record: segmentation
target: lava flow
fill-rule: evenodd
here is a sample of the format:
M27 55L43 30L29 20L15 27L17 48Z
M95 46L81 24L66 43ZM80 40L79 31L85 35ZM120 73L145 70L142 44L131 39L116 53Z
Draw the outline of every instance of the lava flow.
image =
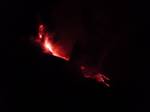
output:
M50 53L49 54L63 59L67 61L69 60L69 57L64 55L66 54L62 51L64 51L54 40L54 35L51 34L46 31L46 27L44 25L40 25L39 27L38 34L38 39L37 37L36 42L38 42L41 46L42 47L44 52L46 53Z
M51 55L58 57L67 61L69 61L69 58L71 57L66 56L64 50L65 49L60 48L63 46L61 46L54 41L54 35L50 33L49 34L46 30L46 27L44 25L40 25L38 31L38 38L36 38L36 43L37 41L38 45L39 43L45 53L49 53ZM106 82L110 80L109 78L104 75L100 73L99 72L97 68L95 67L83 66L78 67L80 68L82 75L84 78L96 80L98 82L106 86L106 87L110 87L110 85Z
M110 80L109 78L104 75L100 73L99 72L96 68L97 67L91 67L83 66L84 65L80 66L80 69L82 73L84 78L91 79L93 79L102 84L108 87L110 87L110 85L106 82Z

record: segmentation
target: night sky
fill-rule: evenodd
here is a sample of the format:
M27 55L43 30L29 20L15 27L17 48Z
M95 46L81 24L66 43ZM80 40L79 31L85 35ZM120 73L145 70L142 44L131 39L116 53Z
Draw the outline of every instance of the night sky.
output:
M42 112L55 110L56 111L76 112L85 111L96 112L107 111L116 111L123 112L118 107L122 107L123 110L127 110L130 106L129 99L129 70L128 66L129 62L128 43L128 29L129 25L128 10L128 3L125 1L114 0L116 1L99 1L91 0L93 1L70 0L53 0L45 1L47 0L38 1L34 0L30 1L26 0L19 1L15 0L5 0L1 5L2 14L1 21L2 34L1 35L1 44L2 52L1 56L2 72L1 76L2 78L1 85L0 102L2 106L0 109L1 112L9 112L16 111L21 112L34 111L38 111ZM48 55L42 53L40 48L32 42L33 37L37 34L37 30L38 26L41 21L47 25L49 31L57 32L63 41L62 44L71 56L71 61L67 62L61 59ZM110 77L111 88L106 88L94 81L85 79L81 77L79 67L73 64L75 62L82 62L82 61L91 66L97 66Z

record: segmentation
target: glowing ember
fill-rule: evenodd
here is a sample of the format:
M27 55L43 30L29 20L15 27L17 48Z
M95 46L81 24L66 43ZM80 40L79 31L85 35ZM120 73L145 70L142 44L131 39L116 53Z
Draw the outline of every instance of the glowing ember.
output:
M64 52L63 54L63 49L59 46L55 44L53 39L53 35L50 35L46 30L45 26L44 25L40 25L39 27L38 36L37 40L36 40L42 47L45 53L49 53L49 54L63 59L67 61L69 60L69 57L65 56Z
M110 85L105 81L111 80L109 78L104 75L100 73L94 68L94 69L91 67L80 66L81 71L83 75L83 77L93 79L100 83L104 84L105 86L110 87Z

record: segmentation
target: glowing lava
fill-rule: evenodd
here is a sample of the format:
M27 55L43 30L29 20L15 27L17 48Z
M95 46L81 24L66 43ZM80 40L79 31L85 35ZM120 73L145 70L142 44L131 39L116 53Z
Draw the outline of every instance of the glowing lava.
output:
M53 51L52 46L49 41L47 36L46 38L45 36L44 44L43 42L43 46L45 50L45 51L50 52L52 55L53 53Z
M96 80L98 82L103 84L108 87L110 87L110 85L106 82L111 79L109 79L109 78L104 75L100 73L94 68L94 69L91 67L80 66L80 69L83 75L83 77Z
M58 57L67 61L69 61L69 58L71 57L66 56L64 52L64 48L63 50L62 47L54 41L54 35L51 34L46 31L46 27L42 24L40 26L39 24L38 34L38 38L36 38L36 42L41 46L45 54L46 53L47 53L54 56ZM110 85L106 82L110 80L109 78L104 75L100 73L99 72L97 68L95 67L84 66L80 66L80 69L83 77L86 78L95 80L100 83L101 83L107 87L110 87Z
M38 34L38 38L36 40L41 46L42 47L44 52L46 53L50 53L49 54L63 59L67 61L69 60L69 57L65 56L65 53L64 53L62 48L58 45L55 43L53 37L54 39L54 36L46 31L46 29L44 25L40 25L39 28Z

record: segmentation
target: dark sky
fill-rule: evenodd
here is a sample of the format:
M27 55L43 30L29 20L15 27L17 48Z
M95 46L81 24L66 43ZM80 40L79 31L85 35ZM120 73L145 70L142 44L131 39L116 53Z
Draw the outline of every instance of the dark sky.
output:
M116 1L99 1L91 0L93 1L67 0L53 0L45 1L47 0L38 1L34 0L30 1L26 0L21 1L13 0L6 0L1 3L1 12L2 10L1 23L2 30L1 39L1 47L3 52L1 56L2 61L1 62L3 66L2 84L1 103L5 112L12 110L17 111L21 110L28 111L31 107L31 110L49 109L50 110L56 106L55 109L60 108L71 112L85 109L90 110L96 109L109 110L107 107L112 107L112 110L118 110L117 106L124 106L128 100L128 99L122 96L128 96L128 83L129 79L128 62L128 21L128 3L125 1L114 0ZM70 63L67 63L62 60L42 54L37 46L34 46L30 39L37 33L36 31L38 24L42 21L47 25L50 31L58 32L63 41L62 43L70 54L72 50L72 56L77 61L87 60L85 62L90 65L100 66L103 71L109 75L112 80L112 88L108 90L94 83L79 78L79 69ZM69 110L76 107L76 110ZM50 102L53 103L49 108Z
M82 57L87 59L91 61L88 63L98 64L98 66L102 66L106 65L106 68L111 71L111 69L119 74L125 73L128 61L128 20L128 3L124 1L120 2L121 1L94 1L90 2L78 1L59 0L57 1L5 1L2 9L4 14L2 17L2 24L4 32L2 35L8 36L2 39L6 40L8 45L1 45L9 50L3 50L10 54L14 52L13 48L18 47L21 43L23 39L28 40L31 36L35 34L38 25L40 21L44 21L47 25L49 29L59 33L63 41L64 39L63 46L70 52L74 45L74 42L78 42L80 49L78 55L86 55ZM13 49L11 51L9 46ZM121 78L122 75L118 76ZM20 52L22 51L20 47ZM83 60L82 58L78 60ZM127 75L122 79L123 80ZM26 44L26 42L23 43Z

